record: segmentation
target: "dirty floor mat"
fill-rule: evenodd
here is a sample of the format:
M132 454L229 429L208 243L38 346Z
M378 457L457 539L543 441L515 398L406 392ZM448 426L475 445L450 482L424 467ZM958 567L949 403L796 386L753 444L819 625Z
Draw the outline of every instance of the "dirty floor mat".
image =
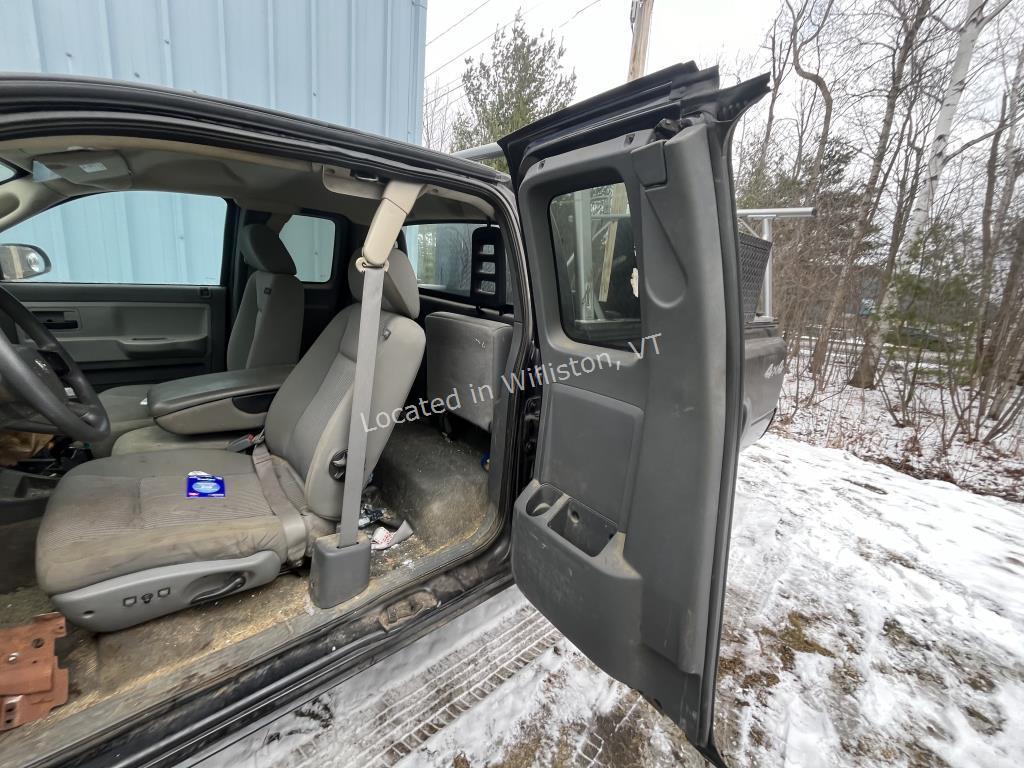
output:
M373 484L379 488L381 500L395 516L409 520L415 534L410 540L394 548L399 552L409 552L401 560L413 555L433 552L473 535L483 523L487 509L488 474L480 464L489 449L487 433L467 427L453 440L448 439L432 424L423 421L397 425L374 473Z

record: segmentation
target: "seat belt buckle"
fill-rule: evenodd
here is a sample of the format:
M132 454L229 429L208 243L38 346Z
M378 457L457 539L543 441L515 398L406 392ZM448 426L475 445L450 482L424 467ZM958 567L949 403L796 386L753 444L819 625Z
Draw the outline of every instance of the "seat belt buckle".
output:
M226 450L234 452L243 452L263 443L265 439L264 432L262 430L257 434L249 434L231 441L226 445Z
M328 473L331 478L342 483L345 479L347 464L347 449L337 453L332 457L328 467Z

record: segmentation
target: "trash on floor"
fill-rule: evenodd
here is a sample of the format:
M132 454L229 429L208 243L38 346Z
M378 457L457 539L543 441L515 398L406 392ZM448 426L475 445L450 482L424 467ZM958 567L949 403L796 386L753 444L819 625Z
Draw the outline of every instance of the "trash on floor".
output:
M403 542L410 538L413 534L413 530L407 521L402 521L396 530L392 530L383 526L378 527L374 532L371 538L371 550L376 551L386 550Z
M361 504L360 513L358 524L358 528L364 528L381 520L389 513L386 507L375 507L369 502L364 500Z

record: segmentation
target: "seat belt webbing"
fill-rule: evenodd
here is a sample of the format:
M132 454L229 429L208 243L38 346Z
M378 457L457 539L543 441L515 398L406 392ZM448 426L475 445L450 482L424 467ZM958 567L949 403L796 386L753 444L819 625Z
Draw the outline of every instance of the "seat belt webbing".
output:
M368 435L358 414L365 414L369 420L378 343L383 285L386 266L374 267L362 260L364 279L362 293L350 425L348 439L342 509L337 529L340 547L352 545L358 541L358 519L365 476L367 439Z
M287 546L288 561L293 564L301 562L306 553L307 535L306 527L301 513L290 501L285 494L273 465L272 457L264 442L255 446L252 457L254 467L264 495L273 513L281 521Z

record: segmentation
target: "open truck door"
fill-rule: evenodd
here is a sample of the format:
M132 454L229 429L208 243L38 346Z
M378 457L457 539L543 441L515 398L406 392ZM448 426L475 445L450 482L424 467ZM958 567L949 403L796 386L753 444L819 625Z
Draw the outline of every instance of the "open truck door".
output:
M524 377L543 386L540 426L533 480L519 496L514 509L512 559L515 580L525 596L586 655L611 676L636 689L680 725L689 740L710 762L724 766L713 741L712 716L737 460L743 426L743 321L738 274L737 228L729 149L733 128L743 111L767 92L767 76L720 90L717 68L701 70L691 63L662 70L536 122L501 140L517 194L527 251L540 357Z

